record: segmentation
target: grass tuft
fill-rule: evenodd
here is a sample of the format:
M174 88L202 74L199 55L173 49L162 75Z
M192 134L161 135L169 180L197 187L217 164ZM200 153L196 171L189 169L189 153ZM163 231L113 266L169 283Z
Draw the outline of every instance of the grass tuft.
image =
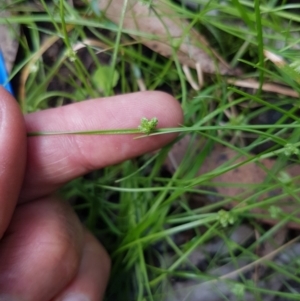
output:
M10 75L13 80L19 77L18 98L24 113L31 112L96 97L136 91L140 89L163 90L172 93L182 104L185 118L183 127L144 133L154 135L175 132L180 134L177 141L185 142L186 150L178 159L172 150L175 143L167 146L154 155L148 155L107 168L67 184L60 192L68 199L75 199L74 207L85 224L103 243L113 258L113 270L105 300L163 301L192 299L195 293L211 291L216 300L248 300L250 294L257 301L272 296L278 300L299 300L295 292L300 282L298 253L299 221L299 139L300 131L298 98L290 96L299 93L299 42L300 4L283 1L233 1L201 0L193 1L191 7L167 1L178 16L187 20L208 39L210 43L231 65L242 70L240 81L252 80L259 84L258 88L245 88L235 85L225 76L214 75L206 76L200 92L191 88L178 58L166 59L131 38L132 32L123 26L125 8L129 1L125 1L119 25L110 22L95 6L97 1L84 1L75 8L69 0L41 1L11 1L10 5L0 4L0 8L12 12L8 19L0 19L0 23L22 25L22 34L18 37L21 56ZM110 84L97 85L97 79L104 75L96 71L104 66L109 69ZM217 162L218 157L210 157L216 147L224 147L230 155L226 160ZM275 93L263 87L267 82L288 89L294 93ZM280 56L285 63L283 68L265 57L264 50ZM247 177L248 181L229 181L238 172L242 173L239 180ZM149 38L149 33L138 32L139 39ZM270 252L264 253L263 248L269 248ZM276 236L283 232L282 240ZM139 129L131 129L135 134Z

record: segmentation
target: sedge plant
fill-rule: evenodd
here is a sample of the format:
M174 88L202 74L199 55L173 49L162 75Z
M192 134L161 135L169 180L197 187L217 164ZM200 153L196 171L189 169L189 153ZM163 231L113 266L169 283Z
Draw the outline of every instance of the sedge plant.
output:
M112 23L97 7L97 1L84 1L77 7L70 1L54 0L36 2L11 1L10 5L0 4L1 8L11 12L11 17L0 19L1 23L22 25L24 34L16 35L22 54L11 73L11 80L21 73L21 85L17 96L24 114L90 98L133 92L141 89L169 91L180 101L184 112L184 124L174 128L159 128L159 121L154 117L147 119L141 116L141 123L132 129L97 130L82 132L32 132L27 135L133 135L132 139L177 132L177 140L154 154L149 154L96 172L68 183L60 192L66 199L75 200L74 207L83 222L101 240L113 259L112 275L104 300L130 300L143 301L192 300L197 294L203 296L208 291L215 300L247 300L251 295L253 300L298 300L297 287L300 282L298 245L300 220L299 173L285 167L297 168L299 164L300 132L298 105L300 88L299 63L299 4L286 1L240 1L195 0L187 5L182 2L166 1L179 17L189 21L232 66L242 69L239 83L217 74L205 77L204 85L199 92L191 88L177 56L166 59L142 46L143 33L135 33L142 38L136 41L132 39L131 32L119 24ZM259 181L230 181L229 175L254 169L255 174L246 174L251 179L264 175ZM234 154L223 161L210 157L217 145ZM186 149L179 161L173 151L177 142L186 144ZM276 64L265 56L266 51L280 57L284 65ZM55 61L49 63L48 52L56 50ZM143 1L153 9L152 1ZM288 204L294 204L291 210L287 210ZM190 72L196 79L196 71ZM269 248L269 253L260 251ZM260 269L267 272L259 274Z

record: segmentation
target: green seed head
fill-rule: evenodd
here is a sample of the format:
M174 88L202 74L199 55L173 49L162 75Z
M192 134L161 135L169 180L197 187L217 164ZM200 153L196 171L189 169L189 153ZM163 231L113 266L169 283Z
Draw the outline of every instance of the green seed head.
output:
M148 135L154 132L156 129L158 123L158 119L155 117L149 120L147 118L143 117L139 126L138 125L138 130L143 133L147 135Z

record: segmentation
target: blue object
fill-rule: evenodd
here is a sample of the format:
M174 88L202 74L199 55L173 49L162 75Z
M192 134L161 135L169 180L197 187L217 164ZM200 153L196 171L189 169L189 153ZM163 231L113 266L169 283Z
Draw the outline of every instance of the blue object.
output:
M6 68L4 57L2 52L0 49L0 85L2 86L9 92L13 95L13 91L10 83L8 79L9 77Z

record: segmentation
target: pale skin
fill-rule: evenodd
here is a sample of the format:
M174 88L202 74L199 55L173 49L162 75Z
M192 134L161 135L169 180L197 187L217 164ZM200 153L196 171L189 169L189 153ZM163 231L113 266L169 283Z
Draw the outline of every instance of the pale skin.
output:
M27 137L27 132L79 131L104 129L137 128L142 117L151 118L155 116L159 119L158 127L178 127L182 122L182 112L179 103L169 95L159 92L144 92L118 96L112 98L91 100L62 107L38 112L23 117L14 98L0 87L0 230L0 301L101 301L109 278L110 266L110 259L103 247L81 224L70 206L55 196L55 191L65 183L90 171L108 166L159 148L177 136L173 134L155 136L134 140L132 135L87 136L77 135L45 136Z

